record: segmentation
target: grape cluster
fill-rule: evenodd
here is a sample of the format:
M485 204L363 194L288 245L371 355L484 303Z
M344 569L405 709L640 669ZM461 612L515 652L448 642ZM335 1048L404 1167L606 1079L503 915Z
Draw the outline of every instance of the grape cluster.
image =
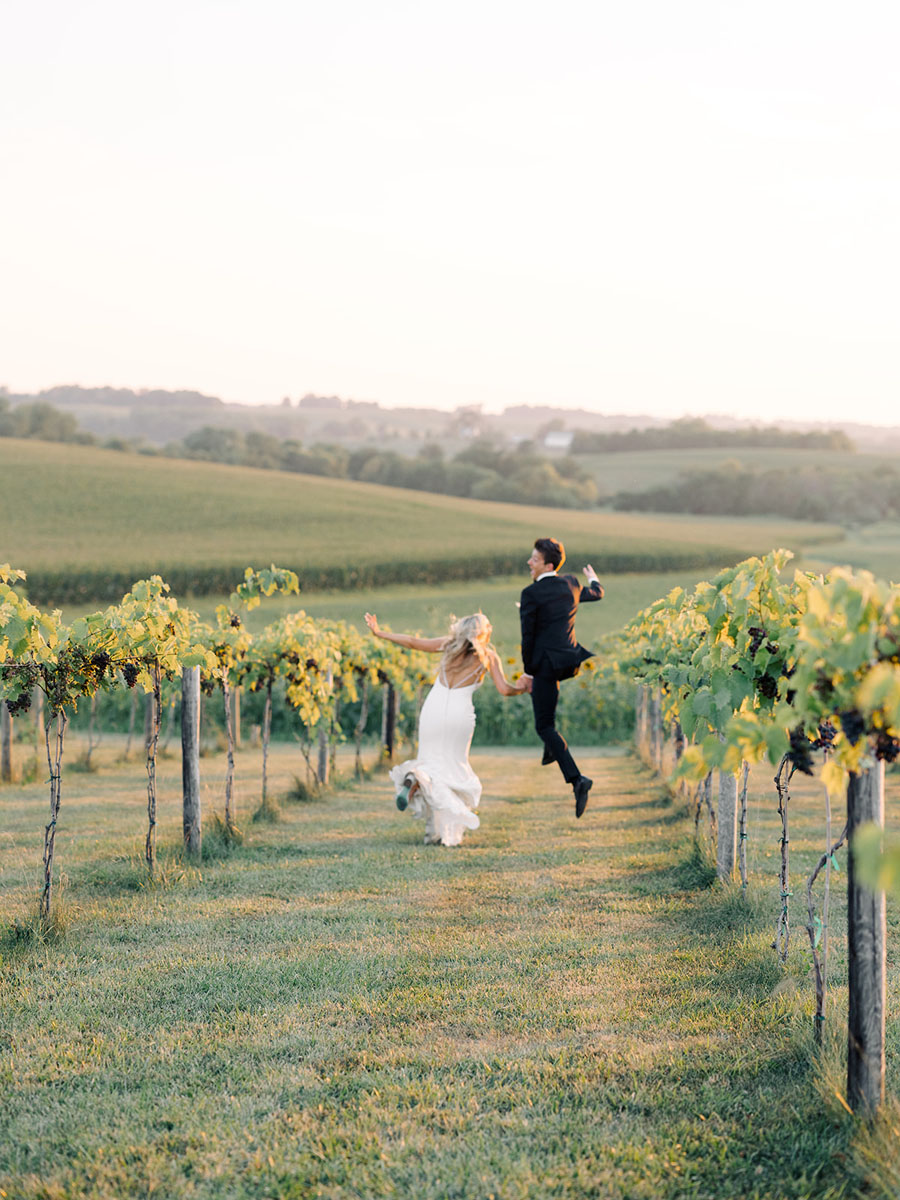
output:
M856 745L864 735L866 731L865 719L859 711L854 709L838 714L842 731L852 745Z
M757 689L761 695L767 699L774 699L777 694L777 679L770 674L766 673L756 680Z
M813 767L811 753L812 745L802 725L790 730L790 748L787 756L791 760L794 769L808 775L813 775Z
M306 669L311 672L318 672L319 666L316 660L312 658L308 658L306 661Z
M241 619L239 615L233 612L230 617L230 626L233 628L241 628Z
M123 676L127 687L130 689L134 687L136 683L140 673L138 666L133 663L126 663L122 669Z
M772 655L776 654L778 650L778 645L767 639L767 631L761 627L749 627L750 641L749 651L751 659L755 656L763 642L766 641L766 650Z
M111 663L111 657L105 650L92 655L90 662L98 670L98 682L102 680Z
M875 751L876 758L883 760L889 764L894 762L900 753L900 741L890 736L883 730L879 730L876 740Z
M40 669L36 662L29 661L21 663L8 663L2 669L2 676L5 682L11 683L20 689L18 695L7 699L6 703L10 715L14 716L28 711L31 704L31 691L40 678Z
M813 749L830 750L837 732L836 727L829 721L824 721L819 723L817 733L817 737L813 740L812 745Z

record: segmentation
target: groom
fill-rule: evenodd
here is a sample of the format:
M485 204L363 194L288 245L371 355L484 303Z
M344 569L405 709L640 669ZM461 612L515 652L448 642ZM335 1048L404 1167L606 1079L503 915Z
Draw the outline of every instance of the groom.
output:
M581 774L555 724L560 681L575 676L591 653L576 641L574 631L575 616L580 602L603 599L604 591L592 567L588 565L584 570L589 586L582 587L575 576L557 574L566 557L563 545L555 538L538 538L528 562L533 583L522 591L520 600L521 646L525 677L530 686L536 731L544 743L543 765L556 761L567 783L573 786L576 805L576 818L580 818L586 808L592 780Z

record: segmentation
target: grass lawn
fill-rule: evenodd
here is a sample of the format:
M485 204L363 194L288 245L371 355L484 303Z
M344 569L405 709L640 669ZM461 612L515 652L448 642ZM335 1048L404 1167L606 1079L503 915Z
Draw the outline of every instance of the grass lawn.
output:
M451 614L461 616L481 609L490 617L494 630L493 639L503 653L518 654L520 639L519 614L516 606L521 590L531 582L524 569L521 575L432 586L394 586L366 592L302 592L299 597L273 597L245 616L249 629L258 630L284 612L302 608L316 618L345 620L364 630L363 612L374 608L381 622L396 631L417 630L439 633L445 631ZM605 633L618 630L641 609L677 586L690 587L715 573L708 569L602 576L606 592L603 602L583 606L578 617L578 635L589 646ZM226 601L226 597L199 597L190 604L206 619L213 619L216 604ZM584 564L578 560L568 563L565 569L580 573ZM66 619L87 610L64 610Z
M481 826L455 851L421 845L421 825L396 810L383 775L311 802L285 804L278 825L252 825L259 751L246 747L238 756L238 804L248 836L245 845L192 866L178 858L180 761L161 762L160 882L148 886L142 873L143 779L140 763L118 764L104 743L99 775L65 775L58 849L65 929L60 941L41 944L5 934L0 967L0 1190L17 1200L115 1200L149 1196L206 1198L522 1198L841 1197L855 1195L863 1177L854 1140L861 1136L833 1093L843 1083L835 1049L816 1067L811 1044L812 991L802 942L801 877L822 839L819 789L803 781L793 796L794 934L787 971L779 969L770 946L778 903L777 842L769 769L758 771L750 810L751 896L708 885L708 871L692 852L693 822L684 803L667 799L647 769L622 752L584 749L578 755L596 782L589 808L579 823L554 769L540 769L538 752L479 748L472 759L485 784ZM25 919L38 880L45 789L34 785L0 790L0 904L4 927ZM832 916L834 986L829 1026L839 1047L844 1019L845 944L841 873ZM897 913L890 910L890 1085L896 1090ZM300 764L296 747L274 747L274 790L284 792ZM220 805L222 757L201 761L208 811ZM898 776L889 776L889 822L900 816Z

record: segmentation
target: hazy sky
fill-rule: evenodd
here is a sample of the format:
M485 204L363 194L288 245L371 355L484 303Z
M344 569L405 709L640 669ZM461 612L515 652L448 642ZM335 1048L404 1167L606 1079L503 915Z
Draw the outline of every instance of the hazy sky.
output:
M310 392L377 400L385 405L555 404L621 413L711 413L900 423L900 8L895 1L729 0L476 0L252 0L34 0L0 5L0 383L22 392L62 383L198 389L232 401L273 403Z

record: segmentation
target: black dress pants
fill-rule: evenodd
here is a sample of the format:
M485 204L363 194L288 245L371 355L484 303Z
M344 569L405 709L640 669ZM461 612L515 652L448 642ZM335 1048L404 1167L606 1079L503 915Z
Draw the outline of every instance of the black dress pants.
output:
M533 679L531 696L536 730L543 743L547 752L558 764L567 783L572 784L579 778L580 772L569 751L565 740L555 727L555 717L559 694L559 682L553 674L536 674Z

